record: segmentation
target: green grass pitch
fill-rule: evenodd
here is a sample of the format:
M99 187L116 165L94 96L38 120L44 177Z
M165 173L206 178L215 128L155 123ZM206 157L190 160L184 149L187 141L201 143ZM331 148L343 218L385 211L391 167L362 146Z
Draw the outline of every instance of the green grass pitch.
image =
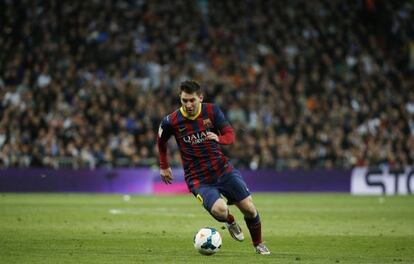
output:
M241 243L232 240L226 229L222 231L222 225L214 220L191 195L173 196L131 196L129 201L124 200L122 195L68 194L17 194L1 193L0 198L0 263L195 263L376 263L414 263L414 196L376 197L358 197L342 194L254 194L254 201L261 214L264 240L273 253L268 256L256 255L250 243L250 237L241 215L233 205L231 210L240 222L248 239ZM205 225L219 229L223 238L223 244L220 252L212 256L203 256L196 252L192 244L193 237L197 230Z

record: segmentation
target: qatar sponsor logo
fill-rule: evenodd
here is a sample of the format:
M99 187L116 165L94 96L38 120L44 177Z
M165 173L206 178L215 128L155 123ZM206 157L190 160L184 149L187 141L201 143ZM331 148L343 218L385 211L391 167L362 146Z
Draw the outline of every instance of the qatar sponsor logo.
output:
M209 131L203 131L201 132L193 133L193 134L182 137L182 140L186 143L194 145L202 143L208 139L206 139L207 135L207 132Z

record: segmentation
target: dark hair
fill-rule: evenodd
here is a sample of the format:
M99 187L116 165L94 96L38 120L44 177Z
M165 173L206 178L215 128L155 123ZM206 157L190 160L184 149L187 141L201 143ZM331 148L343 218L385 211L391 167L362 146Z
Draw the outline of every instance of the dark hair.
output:
M180 93L184 91L184 92L189 93L194 93L201 94L201 87L199 83L193 80L189 80L182 82L180 85Z

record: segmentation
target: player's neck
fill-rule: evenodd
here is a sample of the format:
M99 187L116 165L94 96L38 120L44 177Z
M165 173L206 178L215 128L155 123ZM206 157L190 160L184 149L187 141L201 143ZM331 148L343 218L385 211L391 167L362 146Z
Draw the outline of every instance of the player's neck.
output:
M200 115L202 107L202 104L200 103L196 112L195 115L189 115L185 110L183 106L181 108L180 106L180 111L185 118L192 120L194 120Z

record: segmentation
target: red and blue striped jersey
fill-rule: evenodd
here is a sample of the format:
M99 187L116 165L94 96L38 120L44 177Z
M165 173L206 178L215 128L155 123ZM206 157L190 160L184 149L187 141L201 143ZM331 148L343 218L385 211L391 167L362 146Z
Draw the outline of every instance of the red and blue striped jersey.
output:
M196 188L204 183L213 183L223 174L231 171L232 166L228 159L223 153L220 146L221 141L206 140L207 132L212 132L221 135L223 131L231 133L234 141L234 135L233 130L221 110L216 105L208 103L202 103L200 113L194 120L187 118L183 112L178 109L164 118L160 125L158 135L158 141L160 152L160 164L162 169L168 168L168 162L166 162L166 143L171 136L174 136L180 151L184 172L186 182L190 190L194 187ZM163 157L165 162L161 161ZM160 150L165 149L165 152Z

